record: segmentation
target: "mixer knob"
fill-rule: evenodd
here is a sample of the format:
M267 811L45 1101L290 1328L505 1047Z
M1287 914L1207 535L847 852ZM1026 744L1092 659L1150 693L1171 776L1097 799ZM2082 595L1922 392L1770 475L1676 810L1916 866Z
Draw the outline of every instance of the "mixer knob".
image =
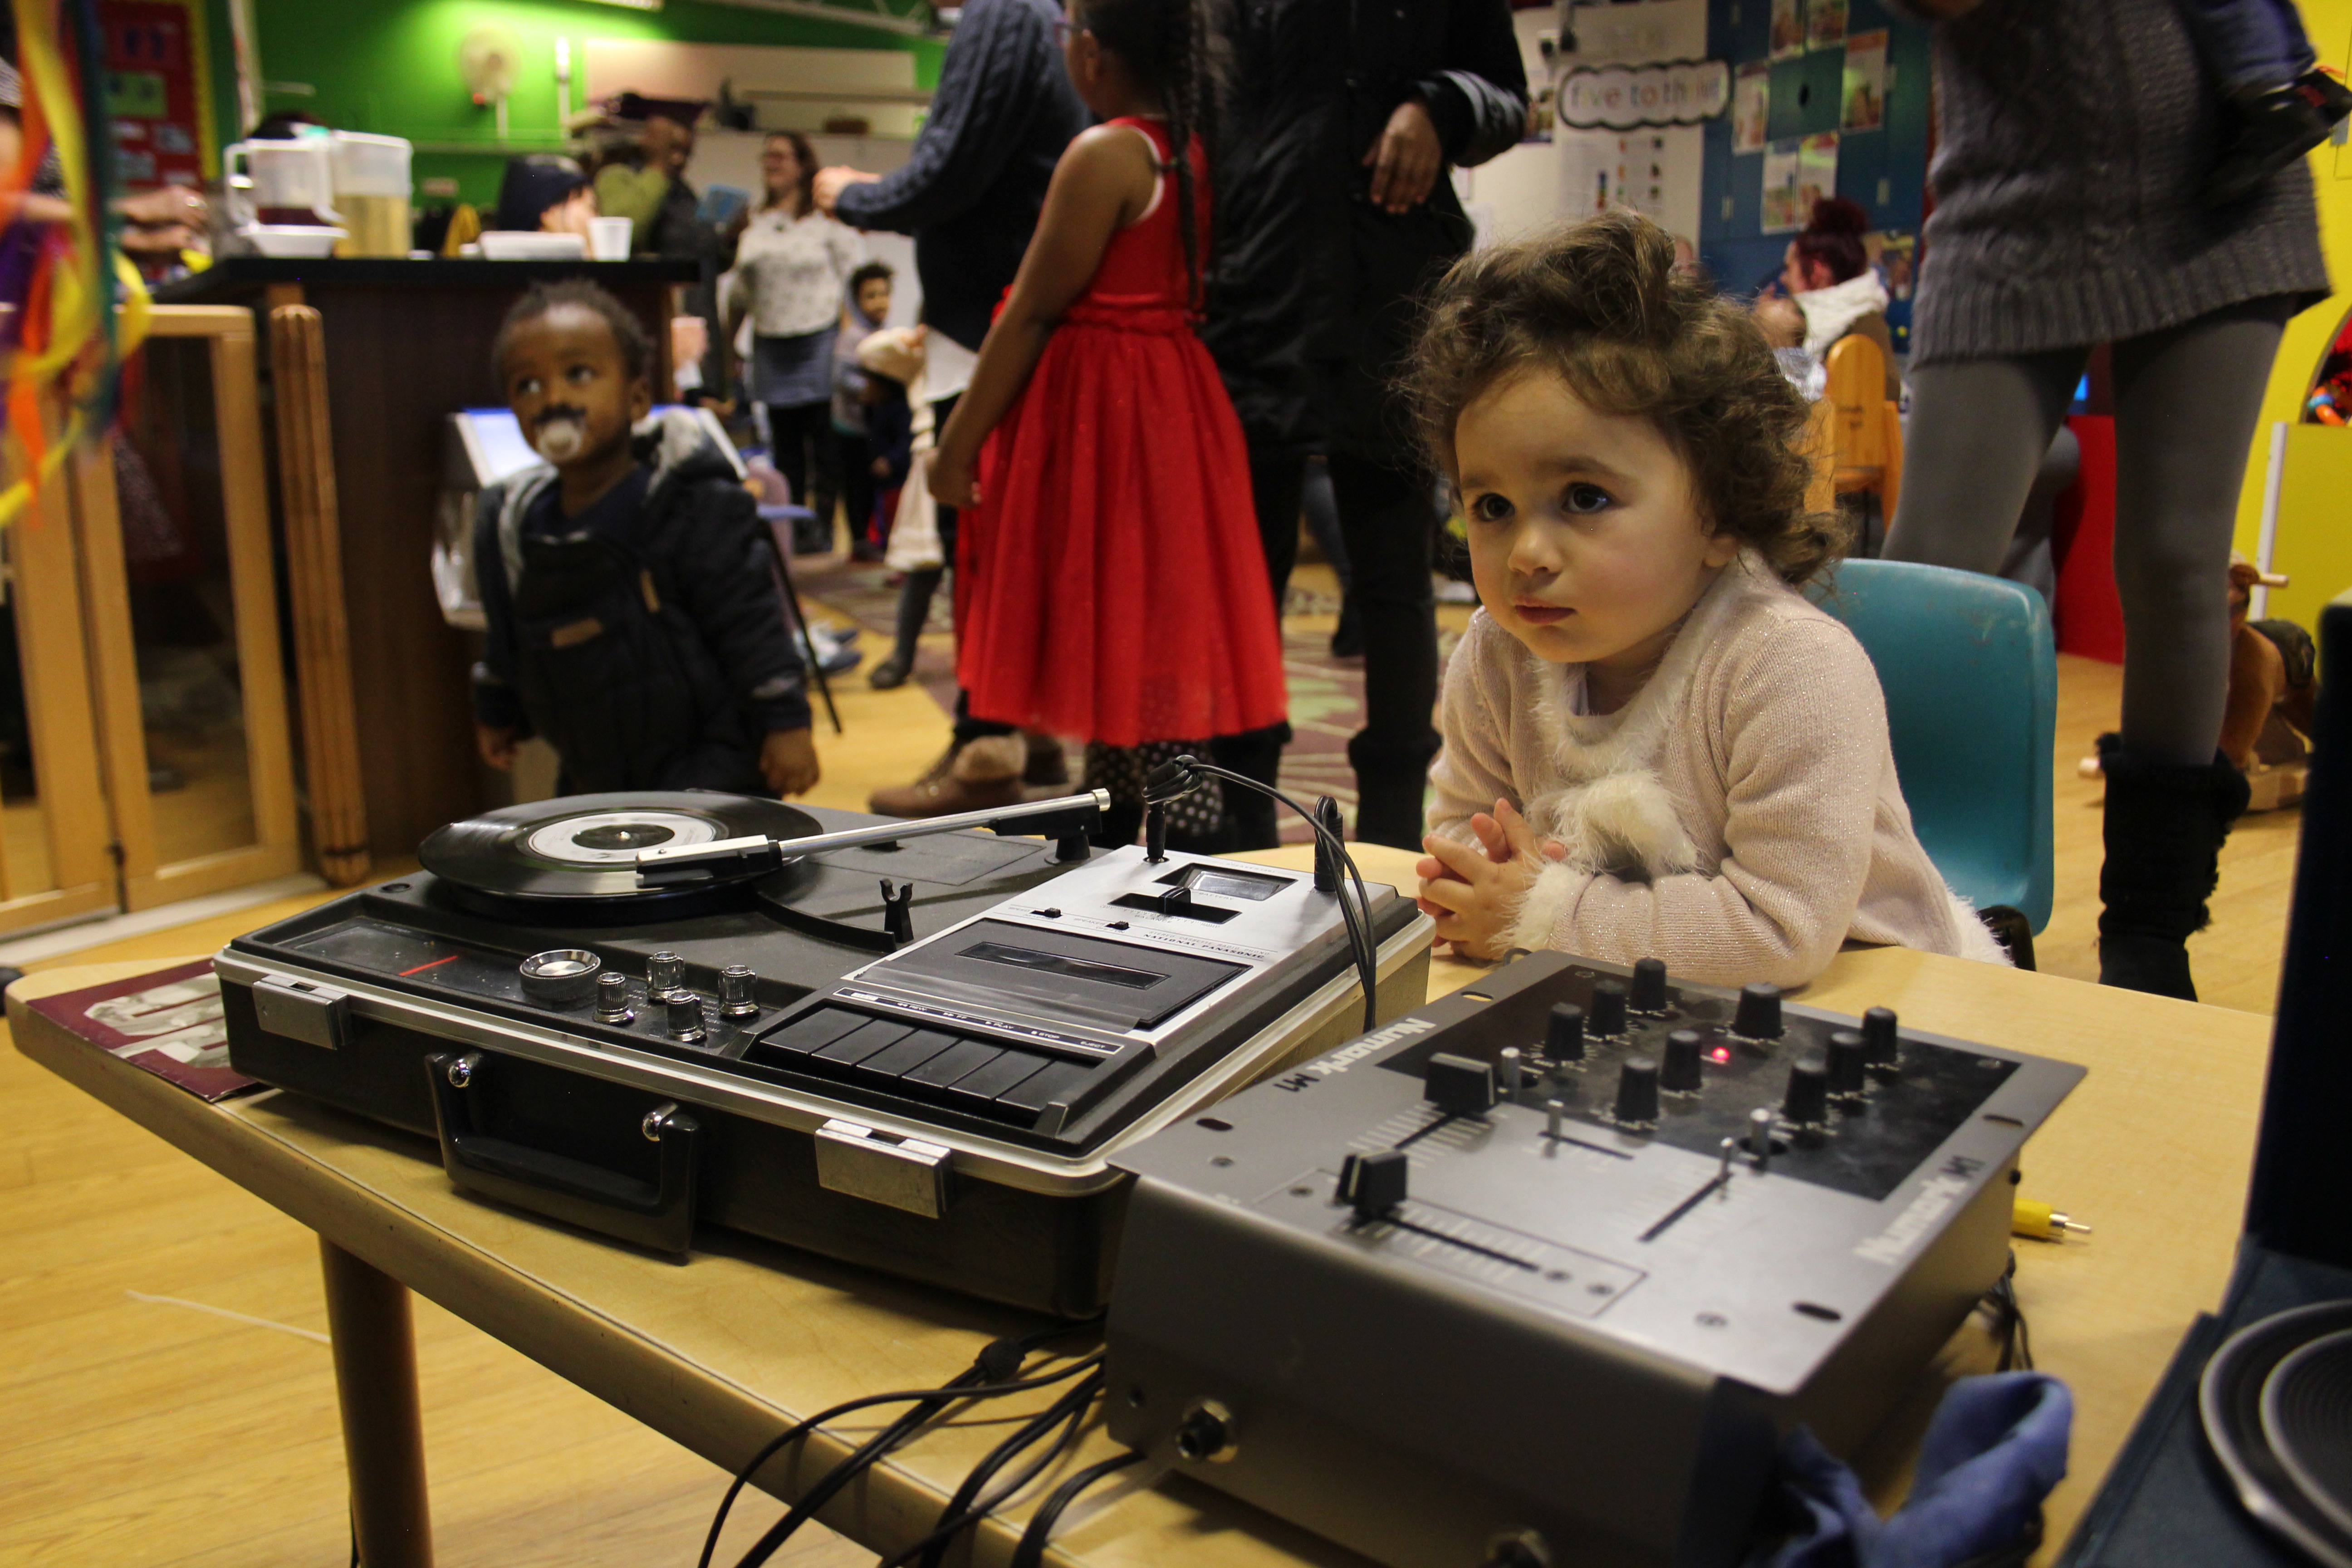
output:
M1635 1056L1625 1059L1622 1066L1612 1118L1622 1126L1637 1127L1655 1125L1660 1114L1659 1067L1654 1059Z
M1791 1065L1782 1111L1789 1121L1801 1127L1825 1124L1828 1115L1829 1077L1827 1065L1820 1057L1805 1057Z
M1631 989L1631 1006L1634 1011L1643 1013L1662 1013L1667 1008L1667 970L1664 961L1654 957L1643 957L1633 964Z
M690 992L674 991L666 999L667 1034L670 1039L686 1044L698 1043L706 1037L701 998Z
M1585 1056L1585 1010L1573 1003L1561 1003L1552 1005L1548 1017L1544 1053L1551 1062L1563 1064L1581 1061Z
M1704 1072L1702 1061L1703 1040L1697 1030L1674 1030L1667 1037L1662 1077L1663 1089L1675 1092L1697 1092L1704 1088Z
M1776 985L1759 982L1745 985L1739 994L1733 1028L1734 1033L1751 1039L1777 1038L1782 1034L1781 993Z
M1892 1069L1897 1065L1899 1057L1897 1014L1892 1009L1881 1006L1868 1009L1864 1016L1862 1035L1864 1039L1865 1062L1871 1067Z
M1522 1054L1517 1047L1505 1047L1499 1054L1501 1072L1501 1098L1507 1100L1516 1101L1521 1090L1523 1082Z
M684 976L684 960L674 952L659 952L649 958L647 971L648 996L658 998L681 985Z
M1436 1053L1430 1058L1424 1068L1424 1096L1442 1111L1453 1116L1482 1115L1495 1105L1497 1097L1494 1068L1487 1063L1446 1053Z
M614 972L607 972L598 976L596 1018L600 1023L624 1025L633 1022L635 1015L630 994L630 983L626 976Z
M1618 1036L1626 1032L1628 1021L1627 990L1623 984L1612 980L1605 980L1594 984L1588 1026L1592 1034L1603 1037Z
M1851 1031L1838 1031L1830 1036L1828 1048L1828 1091L1833 1098L1857 1100L1866 1093L1868 1087L1866 1069L1866 1047L1863 1035Z
M1381 1218L1391 1214L1408 1196L1409 1156L1401 1150L1389 1150L1365 1154L1349 1154L1344 1159L1338 1194L1349 1204L1359 1223Z
M757 976L752 967L741 964L730 964L722 969L719 978L719 1015L731 1020L755 1016L760 1009L753 994Z

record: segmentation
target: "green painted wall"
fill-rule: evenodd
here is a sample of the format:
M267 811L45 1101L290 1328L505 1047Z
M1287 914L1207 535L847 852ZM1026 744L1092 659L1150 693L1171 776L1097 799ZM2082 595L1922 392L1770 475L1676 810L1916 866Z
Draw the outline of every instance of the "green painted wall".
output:
M455 177L463 199L481 205L494 202L504 161L515 153L562 148L553 61L556 38L570 39L573 64L572 108L580 108L588 38L670 39L681 42L899 49L915 54L918 84L934 85L944 47L940 41L810 17L693 0L670 0L658 11L569 0L253 0L262 74L268 82L310 84L315 95L268 94L264 110L301 108L339 128L401 136L420 145L413 165L415 178ZM497 142L494 109L472 105L457 67L458 44L475 27L492 23L509 28L524 47L524 64L509 101L509 141ZM217 23L225 126L236 124L226 21ZM225 18L226 0L215 0L214 12Z

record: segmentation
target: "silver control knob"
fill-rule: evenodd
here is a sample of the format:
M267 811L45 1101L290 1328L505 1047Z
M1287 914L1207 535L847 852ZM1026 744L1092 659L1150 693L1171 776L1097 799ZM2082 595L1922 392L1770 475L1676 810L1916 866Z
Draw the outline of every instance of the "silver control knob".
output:
M698 1043L706 1038L701 998L691 992L670 992L666 1000L667 1034L671 1040L687 1044Z
M648 998L658 998L677 988L684 982L684 960L673 952L662 952L655 953L647 962Z
M625 1025L634 1021L635 1015L628 977L615 972L607 972L597 977L597 1022L613 1025Z
M595 953L579 949L558 949L535 953L520 963L518 973L525 997L543 1006L565 1008L580 1005L593 996L603 963Z
M753 994L757 976L753 968L743 964L730 964L722 969L719 977L719 1013L722 1017L736 1019L753 1017L761 1010Z

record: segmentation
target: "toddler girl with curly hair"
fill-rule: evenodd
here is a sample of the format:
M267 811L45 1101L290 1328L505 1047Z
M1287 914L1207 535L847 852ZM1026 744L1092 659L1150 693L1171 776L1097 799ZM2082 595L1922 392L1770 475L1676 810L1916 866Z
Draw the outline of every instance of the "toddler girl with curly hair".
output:
M1804 408L1746 311L1673 273L1673 240L1647 219L1618 213L1466 257L1438 285L1406 382L1424 441L1460 498L1481 605L1447 668L1420 901L1457 951L1476 958L1548 947L1622 963L1651 954L1700 983L1799 984L1816 976L1849 939L2007 963L1988 930L1947 886L1916 839L1896 778L1882 693L1869 658L1849 631L1798 591L1836 559L1835 520L1805 512Z

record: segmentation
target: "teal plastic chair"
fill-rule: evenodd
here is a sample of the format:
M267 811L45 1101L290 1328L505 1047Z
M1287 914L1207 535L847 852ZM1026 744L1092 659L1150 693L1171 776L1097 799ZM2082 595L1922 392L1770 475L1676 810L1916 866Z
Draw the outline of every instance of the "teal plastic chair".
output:
M2053 784L2056 678L2053 628L2044 600L2030 588L1983 574L1910 563L1857 559L1842 563L1816 602L1852 629L1875 666L1885 698L1897 774L1920 841L1949 885L1982 910L2004 905L2021 911L2032 932L2041 932L2051 918L2053 888Z

